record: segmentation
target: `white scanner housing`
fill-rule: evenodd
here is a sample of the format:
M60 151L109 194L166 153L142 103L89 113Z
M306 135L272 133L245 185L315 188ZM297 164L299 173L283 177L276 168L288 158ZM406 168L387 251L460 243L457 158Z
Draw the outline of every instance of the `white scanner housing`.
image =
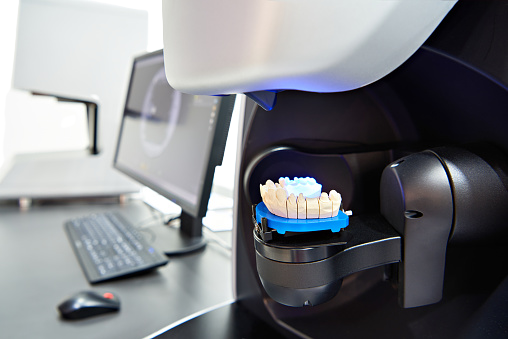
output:
M376 81L391 72L411 56L425 41L455 4L455 0L216 0L163 0L164 49L166 73L170 85L176 89L187 93L213 95L289 89L317 92L336 92L352 90Z

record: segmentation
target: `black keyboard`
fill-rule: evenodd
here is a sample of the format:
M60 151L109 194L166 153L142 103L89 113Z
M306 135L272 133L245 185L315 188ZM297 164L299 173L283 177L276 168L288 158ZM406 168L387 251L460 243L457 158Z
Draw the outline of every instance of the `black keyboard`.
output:
M74 251L87 278L90 283L97 283L112 279L136 274L162 266L168 263L168 258L152 247L137 230L119 214L109 213L100 213L72 219L65 223L65 229Z

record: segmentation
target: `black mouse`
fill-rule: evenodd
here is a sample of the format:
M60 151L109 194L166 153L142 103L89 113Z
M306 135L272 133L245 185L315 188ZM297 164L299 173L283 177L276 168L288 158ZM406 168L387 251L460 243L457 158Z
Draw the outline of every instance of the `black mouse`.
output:
M118 297L112 293L108 292L104 293L100 293L95 291L82 291L70 297L57 306L62 317L66 319L79 319L110 312L118 311L120 308L120 302Z

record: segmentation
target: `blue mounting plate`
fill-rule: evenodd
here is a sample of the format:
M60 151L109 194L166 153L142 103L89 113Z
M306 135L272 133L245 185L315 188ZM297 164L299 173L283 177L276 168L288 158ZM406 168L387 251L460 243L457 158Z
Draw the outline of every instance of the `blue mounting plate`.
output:
M262 218L266 218L269 227L275 229L280 234L285 234L287 231L292 232L306 232L315 231L330 230L333 232L338 232L349 225L349 217L343 211L339 211L338 215L334 217L318 219L293 219L280 217L273 214L269 211L263 202L260 202L256 207L256 220L260 225Z

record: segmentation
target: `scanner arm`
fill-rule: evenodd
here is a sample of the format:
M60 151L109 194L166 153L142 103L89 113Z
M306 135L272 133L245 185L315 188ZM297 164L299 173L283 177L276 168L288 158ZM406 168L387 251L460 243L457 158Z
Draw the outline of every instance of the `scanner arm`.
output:
M90 100L86 100L73 98L64 97L57 95L47 94L36 92L32 92L32 95L47 96L52 96L56 98L59 102L70 102L81 103L85 105L86 107L88 125L89 143L90 141L89 150L90 154L95 155L99 154L98 137L98 112L99 108L98 103Z
M354 216L350 218L350 224L347 228L331 236L329 232L318 233L309 239L309 235L291 235L284 237L261 225L255 224L254 234L257 270L266 292L279 303L295 307L316 305L327 301L337 294L341 286L343 278L356 272L375 267L400 262L401 258L401 236L379 214L369 216Z

